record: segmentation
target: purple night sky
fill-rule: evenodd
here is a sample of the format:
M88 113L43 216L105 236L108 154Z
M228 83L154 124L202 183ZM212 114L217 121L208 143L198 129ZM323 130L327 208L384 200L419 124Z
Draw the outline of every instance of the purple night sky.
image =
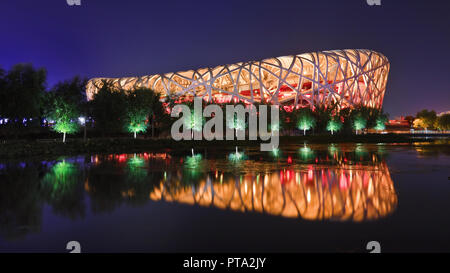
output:
M14 63L31 62L37 67L45 67L48 71L48 86L77 75L88 77L113 77L134 76L169 72L286 55L333 49L366 48L381 52L389 58L391 66L384 106L391 118L401 115L413 114L424 108L435 109L438 113L450 110L450 53L450 1L382 0L382 6L368 6L365 0L293 0L289 1L241 0L176 1L124 0L81 0L81 6L68 6L65 0L2 0L0 4L0 23L2 30L0 49L0 68L9 69Z

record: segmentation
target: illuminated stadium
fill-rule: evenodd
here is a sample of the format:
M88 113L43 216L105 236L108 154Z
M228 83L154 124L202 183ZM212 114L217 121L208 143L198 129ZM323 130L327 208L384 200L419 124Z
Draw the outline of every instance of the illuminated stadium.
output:
M328 105L335 103L340 109L359 105L381 109L386 87L390 65L388 59L383 55L374 51L363 49L326 51L272 58L259 61L251 61L194 70L137 77L111 78L94 78L88 82L86 90L88 99L93 99L94 94L99 90L105 81L109 82L116 88L127 90L138 88L150 88L161 94L162 101L169 97L178 101L190 100L194 97L201 97L210 102L221 103L244 101L250 103L265 101L283 105L284 109L289 111L295 108Z

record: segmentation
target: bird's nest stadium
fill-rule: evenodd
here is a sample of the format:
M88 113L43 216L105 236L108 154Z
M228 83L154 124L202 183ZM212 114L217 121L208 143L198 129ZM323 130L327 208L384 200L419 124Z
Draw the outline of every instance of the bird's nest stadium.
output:
M195 97L201 97L210 102L220 103L235 102L241 101L251 103L264 101L282 105L284 109L290 111L295 108L306 107L314 108L321 105L336 104L340 109L357 106L363 106L381 109L386 87L390 65L388 60L384 55L374 51L365 49L348 49L346 50L334 50L271 58L258 61L251 61L194 70L137 77L111 78L95 78L88 81L86 91L88 99L93 99L95 93L101 88L105 81L110 83L116 88L127 90L138 88L150 88L161 94L161 99L165 100L169 97L178 101L190 100Z

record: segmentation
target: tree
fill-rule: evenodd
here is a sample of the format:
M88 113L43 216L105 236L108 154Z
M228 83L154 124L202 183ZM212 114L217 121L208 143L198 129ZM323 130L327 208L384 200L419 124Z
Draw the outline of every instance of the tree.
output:
M356 131L356 133L357 135L359 131L364 129L365 128L366 128L367 123L367 119L360 113L359 113L354 117L353 122L353 126Z
M186 118L184 121L186 128L192 130L191 133L192 139L194 136L194 131L201 132L202 132L204 123L205 123L205 119L202 114L200 117L195 115L195 113L193 109L191 109L190 119Z
M314 116L316 121L315 131L321 132L325 132L329 129L327 128L331 116L335 116L337 112L337 105L333 102L328 105L320 105L316 107L313 113Z
M149 110L149 117L148 117L150 125L151 131L151 136L154 137L155 133L155 129L158 125L160 127L167 126L170 122L170 116L166 108L161 100L160 94L151 89L142 89L147 93L146 97L150 107Z
M374 130L380 131L385 130L386 127L385 124L388 120L388 119L387 115L384 114L380 114L377 118L375 122Z
M134 135L135 140L136 138L138 133L142 132L146 132L148 127L148 120L147 111L144 109L133 109L127 111L126 124L126 129L128 132L132 132Z
M314 128L316 121L313 115L311 110L308 108L302 108L304 109L299 109L297 113L297 128L303 130L305 136L307 130Z
M127 96L127 106L125 122L125 128L128 132L132 132L134 135L135 139L138 132L146 132L149 125L149 119L153 114L153 110L154 106L159 99L159 95L156 94L153 90L140 88L142 89L136 89L130 92Z
M102 87L99 90L94 96L93 100L90 103L91 110L91 114L94 120L95 128L101 131L105 136L105 133L111 133L121 131L124 127L126 115L127 106L126 96L124 90L114 88L111 83L107 81L103 81Z
M63 133L63 143L65 140L65 135L77 132L79 128L77 122L81 115L85 116L87 112L87 103L85 91L85 88L87 80L76 76L74 78L58 83L48 92L45 95L42 103L44 116L48 119L56 121L53 129L58 132Z
M439 129L440 130L450 130L450 114L444 114L438 117L437 116L435 127Z
M54 97L51 110L47 112L47 118L54 121L54 125L52 129L58 132L63 134L63 142L67 141L66 140L66 134L70 134L78 132L79 127L77 121L79 116L79 112L76 105L72 102L65 101L62 97Z
M426 109L424 109L416 114L416 118L420 119L422 122L422 124L421 124L425 130L426 132L428 128L432 128L434 125L437 117L435 111L430 111Z
M41 104L45 89L47 72L44 68L36 69L30 64L16 64L6 73L2 70L0 73L0 116L8 118L15 127L23 125L23 119L38 118L41 114Z
M334 118L331 118L328 122L326 128L329 131L331 131L332 136L336 130L336 132L340 130L341 130L343 126L342 122L338 119Z
M414 118L413 127L416 128L425 128L425 124L422 119L418 118L416 118L415 120Z

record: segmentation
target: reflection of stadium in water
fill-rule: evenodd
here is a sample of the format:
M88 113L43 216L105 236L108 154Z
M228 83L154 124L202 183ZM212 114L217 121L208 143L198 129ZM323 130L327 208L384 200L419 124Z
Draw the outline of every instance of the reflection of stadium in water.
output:
M296 217L311 220L325 220L358 221L373 220L387 216L394 211L397 205L397 196L386 163L378 158L375 153L359 151L357 146L353 151L354 159L332 150L331 155L327 153L326 159L316 155L312 160L320 164L287 164L273 168L275 162L258 162L251 160L241 161L240 165L245 167L245 172L222 171L222 167L229 165L218 160L203 160L199 156L188 158L184 161L183 168L171 169L164 172L162 179L150 193L150 199L157 201L177 202L186 204L220 208L244 212L256 212L285 217ZM363 153L370 160L363 163L359 162ZM134 191L127 191L122 194L131 198ZM299 150L300 158L304 157L302 149ZM292 159L289 155L286 161L292 163ZM165 163L169 163L167 157L163 156ZM142 158L147 156L137 155Z
M172 201L194 205L208 206L245 212L260 212L283 217L299 217L311 220L331 219L336 220L349 220L356 221L371 220L387 216L395 210L397 203L397 197L386 163L380 163L375 166L352 166L344 164L337 167L316 167L309 165L307 169L303 170L284 169L277 173L259 174L249 174L238 176L228 175L220 172L210 173L195 186L171 188L171 184L176 184L180 176L166 175L166 179L149 195L152 200Z

